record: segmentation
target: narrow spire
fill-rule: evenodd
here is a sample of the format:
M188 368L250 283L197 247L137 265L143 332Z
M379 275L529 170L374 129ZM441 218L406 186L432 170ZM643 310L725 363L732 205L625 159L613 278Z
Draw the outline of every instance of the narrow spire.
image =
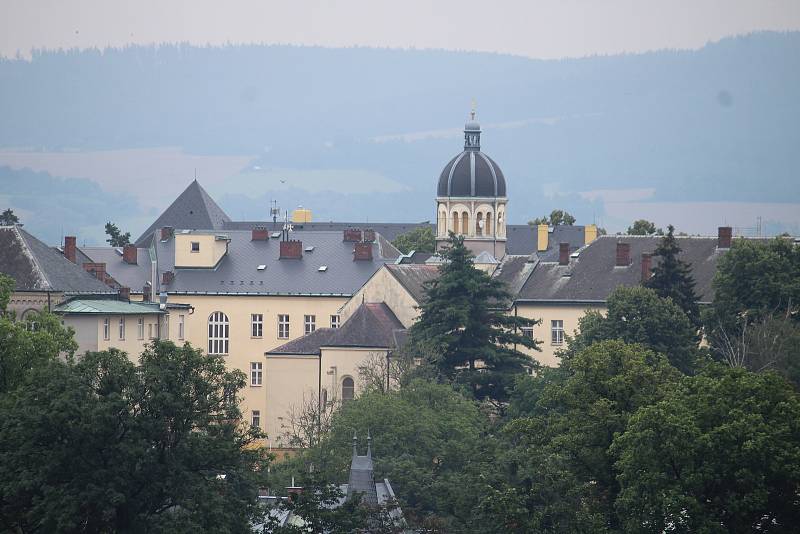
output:
M357 457L357 436L355 431L354 430L353 441L353 458Z
M471 111L470 116L473 121L475 120L476 110L476 102L474 98L473 98L471 102Z
M369 429L368 430L367 442L368 446L367 453L367 457L371 459L372 456L371 451L371 444L372 440L371 435Z

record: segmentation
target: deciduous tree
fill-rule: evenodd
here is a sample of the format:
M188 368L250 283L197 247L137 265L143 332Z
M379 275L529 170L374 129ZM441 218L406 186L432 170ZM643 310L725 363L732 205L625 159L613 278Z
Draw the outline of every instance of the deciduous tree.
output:
M426 224L418 227L408 232L398 235L392 243L395 247L406 255L412 251L431 253L435 251L435 236L432 227Z

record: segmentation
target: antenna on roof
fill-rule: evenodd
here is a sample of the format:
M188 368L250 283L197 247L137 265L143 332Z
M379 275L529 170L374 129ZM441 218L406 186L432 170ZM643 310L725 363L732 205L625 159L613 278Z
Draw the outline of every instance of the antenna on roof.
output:
M280 210L277 204L277 200L274 199L270 201L270 215L273 221L273 231L275 228L277 219L280 214Z

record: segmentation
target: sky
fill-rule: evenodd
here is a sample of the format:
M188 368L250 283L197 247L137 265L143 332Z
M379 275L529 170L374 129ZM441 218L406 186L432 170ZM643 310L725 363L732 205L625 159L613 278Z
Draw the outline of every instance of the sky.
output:
M727 36L763 30L800 30L800 0L461 0L285 0L281 1L231 0L134 0L0 0L0 56L29 56L32 49L83 48L174 42L198 44L253 43L316 45L332 47L351 46L464 50L504 53L544 59L639 52L669 48L694 49Z

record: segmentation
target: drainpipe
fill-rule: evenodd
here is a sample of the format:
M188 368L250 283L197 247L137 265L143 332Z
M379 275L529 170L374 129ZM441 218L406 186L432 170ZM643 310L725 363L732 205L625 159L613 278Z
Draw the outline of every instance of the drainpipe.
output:
M517 305L515 302L514 307L514 314L515 320L518 316L518 314ZM514 351L518 350L517 349L517 343L514 343ZM517 331L517 327L515 323L515 328L514 330L516 335Z
M318 402L317 425L317 434L318 444L321 440L321 413L324 408L322 405L321 389L321 383L322 357L322 353L320 349L318 360Z

